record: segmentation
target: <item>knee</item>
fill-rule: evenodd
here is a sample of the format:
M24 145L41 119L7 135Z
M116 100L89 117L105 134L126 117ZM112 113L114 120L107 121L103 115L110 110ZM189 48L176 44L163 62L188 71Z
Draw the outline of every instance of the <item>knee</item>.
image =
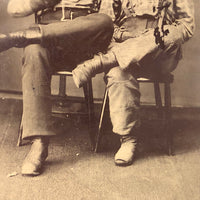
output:
M23 56L22 63L24 65L30 65L35 66L43 64L43 65L45 64L46 65L49 61L49 57L50 59L49 53L47 49L38 44L33 44L31 45L27 45L29 46L25 47Z
M122 70L120 67L113 67L115 68L111 68L106 74L106 80L114 82L121 82L133 80L135 79L132 74L127 71Z
M36 44L31 44L33 45L29 45L24 48L24 57L27 58L27 57L32 59L33 62L34 60L35 59L39 57L42 57L44 54L46 57L46 49L41 46L42 45Z
M118 67L117 67L110 69L110 71L106 74L105 79L105 81L109 90L110 91L114 92L114 93L119 91L120 94L124 93L128 94L131 91L133 91L139 94L139 84L137 80L133 75L133 74L127 71L120 70L122 69Z
M23 76L25 72L30 72L28 73L34 74L41 73L41 70L42 72L44 67L46 71L48 69L49 69L50 64L48 63L50 62L48 53L47 49L46 49L40 45L36 44L32 44L34 45L29 45L26 47L25 47L23 56L22 61L22 74Z

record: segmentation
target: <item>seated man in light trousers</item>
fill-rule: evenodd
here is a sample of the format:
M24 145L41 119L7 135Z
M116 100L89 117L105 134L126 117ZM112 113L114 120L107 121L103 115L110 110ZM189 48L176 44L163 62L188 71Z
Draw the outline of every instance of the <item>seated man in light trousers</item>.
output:
M91 14L86 17L79 17L72 21L45 25L40 25L19 33L12 33L8 35L0 35L0 51L2 51L15 46L20 47L26 46L24 54L23 65L23 94L24 98L23 107L23 138L31 138L33 142L31 149L24 162L22 168L22 174L27 175L38 175L43 163L47 157L48 147L48 136L55 135L50 130L49 124L50 112L50 106L48 98L50 94L50 77L53 71L59 68L52 68L52 59L58 63L64 61L73 66L83 60L89 59L80 64L72 71L75 84L80 87L98 73L105 72L105 79L108 90L111 121L113 125L113 132L120 136L121 146L115 156L115 164L121 166L130 165L133 161L137 140L135 132L140 123L139 116L140 94L138 84L136 78L139 72L151 77L168 73L175 69L181 57L181 45L190 38L192 37L194 29L193 8L193 1L183 0L167 1L169 7L163 17L163 29L168 30L168 34L163 34L164 37L160 37L161 40L155 40L155 29L158 25L159 17L163 15L159 11L166 1L156 0L155 1L143 0L138 1L132 0L116 1L102 0L100 7L99 13L106 13L113 19L114 27L113 41L108 48L113 28L109 18L101 14ZM77 48L81 46L86 46L78 60L73 59ZM90 20L89 26L81 24L80 29L78 22L83 23L83 18L89 20L94 19L94 24ZM20 12L10 4L10 12L20 16ZM95 35L88 34L91 25L93 27L102 34L93 33ZM90 60L83 52L95 55ZM56 46L64 48L65 52L60 53L60 48L55 48ZM77 44L73 37L77 38L81 37ZM69 55L74 55L72 60ZM95 24L99 20L100 25ZM107 53L103 52L107 47ZM72 23L76 19L77 23ZM162 35L162 30L158 30ZM31 9L35 11L39 9ZM44 20L48 13L44 16ZM55 28L58 25L59 29Z
M75 84L80 87L90 78L101 72L105 72L105 80L107 87L109 99L109 106L110 116L113 127L113 132L120 136L121 146L115 156L115 164L121 166L132 164L137 141L136 134L136 130L140 123L139 115L140 99L140 95L139 86L136 78L141 75L150 78L158 78L169 73L175 69L181 57L181 45L186 41L193 36L194 30L194 8L192 0L132 0L115 0L114 3L102 0L99 13L110 10L114 10L113 14L114 28L113 41L105 54L100 53L94 56L94 58L84 62L78 66L73 71L73 76Z

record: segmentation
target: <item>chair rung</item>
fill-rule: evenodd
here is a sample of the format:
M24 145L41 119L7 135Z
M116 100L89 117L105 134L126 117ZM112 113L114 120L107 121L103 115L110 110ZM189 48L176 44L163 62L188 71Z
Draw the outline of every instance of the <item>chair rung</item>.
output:
M173 75L171 74L165 76L161 76L157 78L149 78L141 77L137 78L137 81L142 83L142 82L146 83L144 82L149 83L147 82L152 83L156 83L154 82L161 83L172 83L174 79Z
M142 78L137 78L137 81L142 82L148 82L153 81L147 78L144 78L140 77Z
M61 75L72 76L72 72L66 71L59 71L54 74L56 75Z
M63 111L65 112L59 111L52 111L52 114L55 115L61 115L59 114L66 115L88 115L88 113L84 112L73 112L67 111L69 112L65 111L67 112Z

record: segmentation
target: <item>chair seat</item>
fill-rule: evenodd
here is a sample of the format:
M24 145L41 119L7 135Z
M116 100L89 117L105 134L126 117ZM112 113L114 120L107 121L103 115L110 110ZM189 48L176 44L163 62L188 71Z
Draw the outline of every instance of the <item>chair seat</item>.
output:
M72 72L68 71L66 71L62 70L64 71L59 71L55 72L55 75L59 75L72 76Z
M151 78L141 77L137 78L138 82L150 82L155 83L153 82L164 83L172 83L174 79L174 76L172 74L168 74L166 75L160 76L155 78Z

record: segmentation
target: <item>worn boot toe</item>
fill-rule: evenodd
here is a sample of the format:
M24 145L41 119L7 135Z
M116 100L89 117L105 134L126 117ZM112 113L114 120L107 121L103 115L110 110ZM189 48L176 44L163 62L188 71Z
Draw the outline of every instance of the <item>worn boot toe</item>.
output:
M30 152L29 152L24 161L22 166L21 173L22 175L29 176L36 176L40 174L41 174L41 172L44 162L48 155L48 141L43 139L35 139L34 141L33 139L33 144L32 144Z
M36 176L40 174L41 173L42 163L40 162L34 163L30 161L26 160L23 164L22 169L21 171L22 175L29 176Z
M125 136L123 136L121 140L121 146L117 153L115 155L115 164L118 166L127 166L132 164L133 162L134 156L136 145L136 140L131 136L126 137L128 136L123 137Z
M74 82L77 88L81 88L84 84L88 82L91 77L90 72L89 74L88 69L85 68L84 64L81 65L81 64L77 66L72 72Z

